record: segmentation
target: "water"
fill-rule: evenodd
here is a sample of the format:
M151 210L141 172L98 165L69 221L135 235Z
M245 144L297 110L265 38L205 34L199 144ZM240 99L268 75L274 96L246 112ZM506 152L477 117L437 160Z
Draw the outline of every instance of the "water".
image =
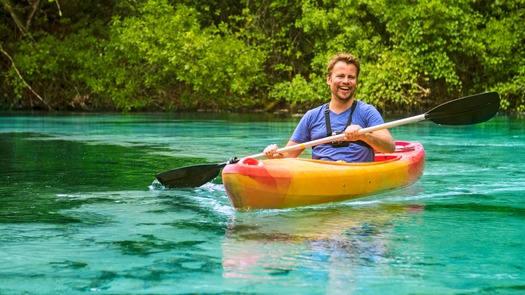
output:
M82 293L125 294L135 293L164 294L204 293L269 294L521 294L525 292L525 205L524 201L525 131L524 118L497 117L482 125L450 127L421 122L391 129L396 139L422 142L427 152L425 175L414 186L355 201L297 209L238 212L231 208L220 179L194 189L162 190L154 181L155 173L186 165L223 162L234 156L245 156L257 153L270 143L285 143L298 119L255 115L173 114L18 114L0 115L0 294L78 294Z

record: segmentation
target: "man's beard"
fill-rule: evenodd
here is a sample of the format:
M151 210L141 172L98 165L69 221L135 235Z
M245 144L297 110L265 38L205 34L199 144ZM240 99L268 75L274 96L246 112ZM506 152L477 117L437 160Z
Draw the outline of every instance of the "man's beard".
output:
M345 102L349 101L350 100L354 97L355 91L355 89L351 91L348 96L344 97L340 96L336 91L335 95L340 101Z

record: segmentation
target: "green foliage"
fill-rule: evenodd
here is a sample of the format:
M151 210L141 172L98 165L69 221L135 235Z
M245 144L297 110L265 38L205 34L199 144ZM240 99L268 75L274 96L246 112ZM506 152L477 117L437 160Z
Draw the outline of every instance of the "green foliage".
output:
M321 103L326 100L326 92L328 88L325 83L319 83L324 80L320 77L313 76L310 80L311 82L307 81L303 76L297 75L289 82L283 82L275 85L269 95L274 98L288 101L294 106L315 103L313 104Z
M502 110L514 110L520 112L525 112L525 32L523 29L523 21L525 18L525 1L521 0L511 1L507 0L489 4L483 9L485 22L485 26L481 31L480 37L485 45L483 57L480 63L482 67L480 71L482 74L474 81L474 87L481 90L488 89L498 91L502 99Z
M14 59L15 66L23 75L23 82L13 66L7 72L6 81L11 84L16 98L22 105L24 97L31 96L24 82L28 83L38 93L42 96L44 100L54 108L60 109L65 108L85 107L86 101L90 100L90 92L87 88L86 84L96 63L96 53L99 42L90 31L85 30L68 36L61 40L54 36L45 34L39 37L37 43L30 41L19 43L18 52ZM37 101L30 101L32 107L44 107Z
M199 15L195 9L184 5L171 6L164 0L149 0L139 7L137 16L122 18L114 18L111 31L111 40L106 48L105 61L113 70L99 77L98 84L93 87L94 91L112 98L118 107L127 110L146 106L153 102L165 103L172 108L196 108L200 107L226 109L251 104L243 98L263 80L263 65L265 61L265 52L256 48L247 46L243 40L227 33L227 26L219 28L213 26L202 30L199 25Z
M205 0L198 3L186 0L105 1L101 3L51 1L38 2L40 6L19 2L11 10L5 5L1 15L9 21L0 26L3 49L14 58L0 55L0 67L3 72L2 91L12 97L4 107L38 108L43 106L28 89L28 85L54 108L92 109L115 108L122 110L156 109L193 110L201 108L219 110L264 109L288 104L293 107L313 106L328 100L329 96L325 74L326 63L333 54L342 51L353 53L362 63L357 97L386 110L419 111L456 97L487 91L498 91L502 98L502 110L525 111L525 32L522 27L525 16L525 0L478 1L470 0L277 0L247 1Z
M302 16L295 24L303 30L306 39L310 40L316 54L312 59L309 71L298 74L305 78L312 72L324 78L324 65L331 55L339 51L351 52L360 58L362 65L360 80L359 98L383 108L414 110L425 109L441 101L467 94L491 90L500 90L503 98L502 109L517 109L508 101L517 101L517 106L523 95L522 77L524 40L523 31L518 28L523 20L523 1L506 1L481 7L471 0L449 1L445 0L419 1L326 0L321 2L315 1L303 1ZM304 100L305 91L285 93L282 89L303 89L309 87L316 89L317 82L313 81L308 85L301 83L307 79L295 77L292 81L276 85L279 91L270 93L276 98L282 98L286 93L288 101L293 103Z

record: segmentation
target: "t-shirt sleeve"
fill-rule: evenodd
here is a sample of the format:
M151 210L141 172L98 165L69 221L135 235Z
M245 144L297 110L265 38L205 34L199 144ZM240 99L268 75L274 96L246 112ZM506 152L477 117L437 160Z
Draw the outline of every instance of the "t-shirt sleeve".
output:
M368 118L367 126L363 126L364 128L369 127L376 126L384 123L384 121L381 115L377 109L370 105L369 104L366 110L366 114L365 118Z
M291 137L290 140L295 142L298 143L302 143L306 142L311 141L309 121L311 120L311 112L307 112L301 119Z

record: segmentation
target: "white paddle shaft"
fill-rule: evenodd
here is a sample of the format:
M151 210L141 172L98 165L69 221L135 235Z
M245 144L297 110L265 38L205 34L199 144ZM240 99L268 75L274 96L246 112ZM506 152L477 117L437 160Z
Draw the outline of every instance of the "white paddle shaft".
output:
M366 128L359 130L358 134L363 134L398 126L425 120L426 113L420 115L414 116L390 122ZM345 136L344 132L343 134L340 134L319 139L286 147L277 149L276 153L282 153L295 150L302 149L326 143L343 140ZM259 158L264 156L263 152L246 158Z

